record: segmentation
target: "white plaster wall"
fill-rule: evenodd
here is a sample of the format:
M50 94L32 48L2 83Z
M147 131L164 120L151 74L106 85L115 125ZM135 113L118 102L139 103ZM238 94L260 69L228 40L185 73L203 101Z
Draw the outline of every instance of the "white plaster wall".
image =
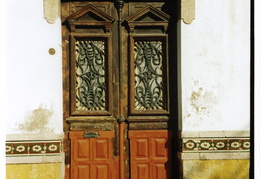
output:
M1 121L0 130L0 152L2 155L1 154L0 157L0 166L1 170L0 174L0 178L5 178L6 174L5 165L5 155L3 155L5 153L5 144L6 126L6 122L4 119L6 118L7 114L5 109L6 109L5 105L6 99L6 67L6 40L6 27L5 29L6 23L6 5L5 1L0 1L0 15L2 22L1 21L2 28L0 28L0 40L1 38L0 45L0 79L1 83L0 94L0 111L2 119Z
M7 78L6 109L7 113L6 124L6 134L33 133L63 133L62 120L62 59L61 54L62 50L61 43L61 23L59 18L54 24L50 24L44 19L43 6L43 0L25 0L21 1L11 0L6 1L7 23L6 27L7 31L7 57L6 64ZM56 52L55 56L48 53L49 48L54 48ZM38 127L28 127L33 122Z
M250 73L249 69L250 59L250 5L248 1L242 0L196 0L196 16L194 21L188 25L180 22L179 27L181 31L179 38L180 46L181 70L181 78L182 106L181 117L182 130L186 131L203 130L249 130L249 95ZM7 110L7 134L49 132L62 133L62 95L61 62L61 46L60 23L59 19L53 24L47 23L43 16L43 0L28 0L22 1L8 0L7 5L7 91L6 95L7 99L6 106ZM38 109L45 109L50 112L48 120L44 125L41 130L25 130L23 124L32 120L33 111ZM48 54L49 48L55 48L56 54L52 56Z
M250 2L245 0L196 0L195 19L191 24L185 24L179 21L179 52L178 57L181 64L180 74L181 82L181 98L182 104L180 110L180 125L183 131L231 130L250 130Z

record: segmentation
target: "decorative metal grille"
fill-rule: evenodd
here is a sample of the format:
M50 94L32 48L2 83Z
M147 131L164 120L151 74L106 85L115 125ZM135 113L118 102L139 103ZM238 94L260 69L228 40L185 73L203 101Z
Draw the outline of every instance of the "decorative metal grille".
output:
M93 110L104 110L106 107L106 84L105 71L106 73L105 66L105 53L106 49L105 41L100 39L96 40L83 38L77 38L76 41L76 106L77 110L82 110L86 111Z
M163 50L163 45L162 41L158 40L154 41L139 40L134 42L134 62L135 68L134 66L135 72L135 110L157 110L164 109L164 102L163 91L164 87L163 82L163 55L164 57Z

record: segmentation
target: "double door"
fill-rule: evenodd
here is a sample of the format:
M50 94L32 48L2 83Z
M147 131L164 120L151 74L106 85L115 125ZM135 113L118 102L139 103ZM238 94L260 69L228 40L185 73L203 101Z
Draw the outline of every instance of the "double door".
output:
M171 158L171 125L172 116L170 111L169 50L169 32L168 28L170 17L164 10L165 2L135 2L118 0L114 2L108 1L78 1L65 1L61 3L62 17L63 50L64 116L64 126L65 136L64 148L66 155L67 178L76 179L118 179L129 178L136 179L140 178L155 179L171 178L172 165Z

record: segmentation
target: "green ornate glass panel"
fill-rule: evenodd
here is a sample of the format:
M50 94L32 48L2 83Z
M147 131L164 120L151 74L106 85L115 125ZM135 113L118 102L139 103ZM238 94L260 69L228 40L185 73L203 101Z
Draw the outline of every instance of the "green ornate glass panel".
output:
M77 110L85 111L102 110L106 109L106 80L105 76L106 71L105 67L106 67L105 63L106 55L106 44L105 40L96 39L80 38L76 38L76 49L75 47L76 54L76 106Z
M135 91L135 110L158 110L165 109L164 95L163 72L163 62L164 57L163 42L159 40L136 40L134 43L134 57Z

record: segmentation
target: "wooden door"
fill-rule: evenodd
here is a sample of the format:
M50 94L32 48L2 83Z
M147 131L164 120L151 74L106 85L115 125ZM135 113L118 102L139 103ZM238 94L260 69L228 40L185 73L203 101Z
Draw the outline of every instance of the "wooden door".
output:
M107 1L63 1L61 5L62 15L63 54L64 112L64 130L65 134L64 147L66 158L66 177L73 179L117 179L130 178L134 179L143 178L156 179L171 178L172 174L171 155L171 114L170 110L169 63L169 25L170 17L165 11L166 2L130 1L125 2L120 0L115 2Z

